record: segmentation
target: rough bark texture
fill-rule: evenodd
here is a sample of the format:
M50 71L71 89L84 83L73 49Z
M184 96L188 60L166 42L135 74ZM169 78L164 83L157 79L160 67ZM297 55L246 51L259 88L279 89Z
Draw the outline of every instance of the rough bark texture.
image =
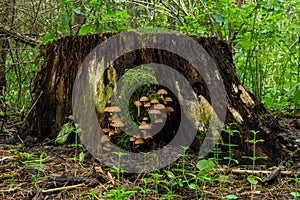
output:
M93 35L79 37L75 36L67 37L54 42L47 47L46 58L46 62L42 67L36 80L34 92L36 95L37 99L27 119L24 131L28 134L41 140L47 137L53 138L56 137L62 125L67 122L67 118L72 112L72 87L80 65L89 52L106 38L111 37L108 35ZM277 133L281 130L278 122L269 114L261 103L249 92L241 85L239 80L236 75L235 68L233 63L232 56L226 43L213 38L202 38L197 40L215 61L223 79L227 94L227 114L225 123L235 122L238 123L231 128L240 131L232 137L232 143L240 145L234 148L235 158L243 163L251 163L241 157L252 155L252 145L244 141L254 138L250 130L259 130L258 139L264 139L266 142L258 144L257 151L257 156L268 156L268 159L257 160L257 163L272 165L277 165L286 154L283 146L278 140ZM160 63L172 67L177 70L188 79L197 96L201 95L210 103L210 98L209 93L201 76L196 75L192 67L187 61L180 57L169 52L155 49L142 49L127 54L121 57L114 62L113 66L119 78L123 75L126 69L148 63ZM174 131L169 131L168 127L173 127L179 119L175 115L169 121L166 126L156 138L155 141L163 144L173 138ZM192 151L198 151L200 142L196 138L192 145ZM222 133L223 143L228 144L228 133ZM175 105L175 110L180 109L179 105Z

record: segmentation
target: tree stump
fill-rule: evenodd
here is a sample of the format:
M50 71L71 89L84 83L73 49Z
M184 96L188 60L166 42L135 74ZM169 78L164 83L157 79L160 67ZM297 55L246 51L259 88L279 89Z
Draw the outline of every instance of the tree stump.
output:
M46 53L46 61L39 72L35 82L34 92L36 96L36 100L25 122L22 132L42 140L48 137L55 138L60 130L63 124L68 121L68 116L72 114L72 90L76 75L82 63L86 57L95 47L113 35L104 33L103 35L78 36L71 36L63 38L48 45ZM241 84L237 76L231 53L226 42L217 40L216 38L193 38L205 49L215 62L224 84L226 92L226 103L227 111L225 124L236 122L231 128L239 131L231 137L231 143L239 145L233 148L234 154L234 158L240 162L245 164L253 162L243 158L243 156L251 156L253 146L245 141L253 139L253 135L250 130L259 131L256 139L263 139L264 143L258 143L256 152L257 156L268 156L268 159L257 160L257 164L277 165L287 154L286 150L279 140L278 135L281 129L276 119L269 113L261 102L250 92L245 89ZM203 97L207 103L211 103L210 94L202 77L195 74L195 71L189 62L179 56L165 50L144 48L126 54L115 60L111 66L116 74L118 80L124 74L126 69L133 68L140 65L152 63L160 63L173 68L183 75L189 82L198 98ZM164 145L174 137L174 130L176 130L176 125L181 119L174 115L168 121L154 140L155 142ZM198 152L202 142L195 138L191 146L192 151ZM105 90L113 87L107 77L109 72L104 72L105 77L103 81ZM228 133L222 132L222 143L228 145ZM180 110L180 106L177 100L174 105L176 109ZM173 94L172 98L176 99L183 94ZM103 119L103 113L98 113L99 120ZM184 89L179 86L179 90L184 94ZM177 82L170 77L171 84ZM226 152L227 146L224 145L222 150ZM110 102L108 101L103 103L106 107ZM188 113L184 113L184 117L189 118Z

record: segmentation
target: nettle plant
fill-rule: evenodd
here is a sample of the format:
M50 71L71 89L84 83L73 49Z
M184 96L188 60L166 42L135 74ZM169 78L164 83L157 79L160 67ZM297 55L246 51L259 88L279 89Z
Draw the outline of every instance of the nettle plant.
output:
M122 88L120 91L120 95L113 106L107 106L104 110L104 112L108 113L106 127L102 128L105 134L101 138L101 142L105 144L102 148L106 151L111 151L112 147L106 142L111 141L115 142L122 148L128 150L134 150L147 143L153 139L153 134L158 130L154 127L160 127L174 111L174 109L171 105L173 101L171 97L168 96L168 91L159 87L154 75L154 71L149 67L143 66L138 69L130 69L125 72L122 81ZM146 84L136 89L136 85L141 83L152 83L150 84ZM128 113L121 111L126 110L126 105L128 108Z

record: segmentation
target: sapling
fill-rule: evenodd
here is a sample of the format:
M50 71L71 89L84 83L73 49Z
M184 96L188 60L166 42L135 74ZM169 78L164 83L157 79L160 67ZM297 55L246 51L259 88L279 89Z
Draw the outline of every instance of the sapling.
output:
M259 132L260 131L256 131L252 130L251 131L253 134L253 139L251 140L246 140L245 142L253 144L253 152L252 156L243 156L243 158L246 158L252 160L252 175L251 175L247 177L247 181L250 182L251 186L251 190L252 188L252 186L257 184L258 182L254 176L254 172L255 164L256 160L261 159L265 159L268 157L266 156L256 156L256 147L257 143L261 143L265 141L262 139L257 140L256 137Z
M75 143L69 146L73 146L74 148L74 155L72 159L74 162L74 177L76 177L77 173L77 159L78 161L77 152L77 147L82 145L78 144L78 134L83 130L78 126L80 125L76 123L74 127L71 122L66 122L68 123L64 124L57 137L55 141L59 144L65 143L67 139L72 132L75 133ZM81 153L80 156L79 161L83 161L84 157L84 154ZM73 116L69 116L69 120L73 120L74 117Z
M237 133L239 132L238 130L234 130L232 129L232 125L234 125L237 123L230 123L228 124L229 128L225 129L222 130L225 131L228 135L228 144L224 144L228 146L228 157L224 157L223 159L228 160L228 166L229 168L232 161L234 161L237 165L238 163L238 161L232 157L234 156L234 155L232 147L235 147L239 145L233 144L231 142L231 137L235 134L233 133Z

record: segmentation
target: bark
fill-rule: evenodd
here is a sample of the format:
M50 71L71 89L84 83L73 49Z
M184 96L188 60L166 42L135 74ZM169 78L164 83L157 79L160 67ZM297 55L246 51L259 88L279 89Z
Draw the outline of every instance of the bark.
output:
M74 81L81 64L88 54L96 46L111 35L92 35L79 37L75 36L66 37L54 42L47 47L46 57L46 61L36 79L34 92L37 98L32 109L27 118L23 131L28 134L41 140L47 137L54 138L56 137L62 125L68 121L67 117L72 114L72 90ZM242 157L252 155L253 146L245 141L250 140L254 137L250 130L260 131L256 139L264 139L265 143L259 143L256 152L257 156L268 156L268 159L257 160L257 164L277 165L286 154L284 147L279 141L278 134L281 130L279 125L275 118L268 113L263 104L259 102L257 98L242 86L236 74L231 53L226 43L215 38L201 38L195 40L202 45L215 62L223 80L226 91L227 107L226 124L236 122L232 129L240 131L231 137L231 143L239 145L233 148L235 157L241 163L250 163L252 162ZM177 70L188 80L197 96L203 100L201 105L196 105L199 107L210 107L211 99L208 89L201 75L197 74L191 65L184 59L167 51L152 49L141 49L126 54L115 60L112 66L113 70L119 79L124 73L126 69L149 63L160 63L171 67ZM177 129L181 119L178 114L174 114L169 119L163 129L154 137L153 142L164 145L174 138ZM202 140L195 139L191 147L192 151L198 152L201 145ZM184 96L185 91L179 84L177 94L173 94L173 98ZM108 71L102 83L105 84L105 90L112 86L108 77ZM229 144L227 133L223 132L222 137L223 144ZM216 108L215 113L209 112L208 117L218 116L218 111ZM174 104L174 110L180 110L180 106L177 100ZM184 112L184 117L188 119L196 116L190 116L189 112ZM184 128L189 138L189 126L187 123ZM226 151L228 147L223 145L224 153L223 157L227 155ZM101 121L104 117L103 113L97 113ZM177 82L171 78L169 84L174 84ZM204 124L202 128L207 128L206 124L208 120L204 120ZM103 104L109 106L109 100ZM201 115L208 115L202 112ZM186 99L187 104L190 102Z

